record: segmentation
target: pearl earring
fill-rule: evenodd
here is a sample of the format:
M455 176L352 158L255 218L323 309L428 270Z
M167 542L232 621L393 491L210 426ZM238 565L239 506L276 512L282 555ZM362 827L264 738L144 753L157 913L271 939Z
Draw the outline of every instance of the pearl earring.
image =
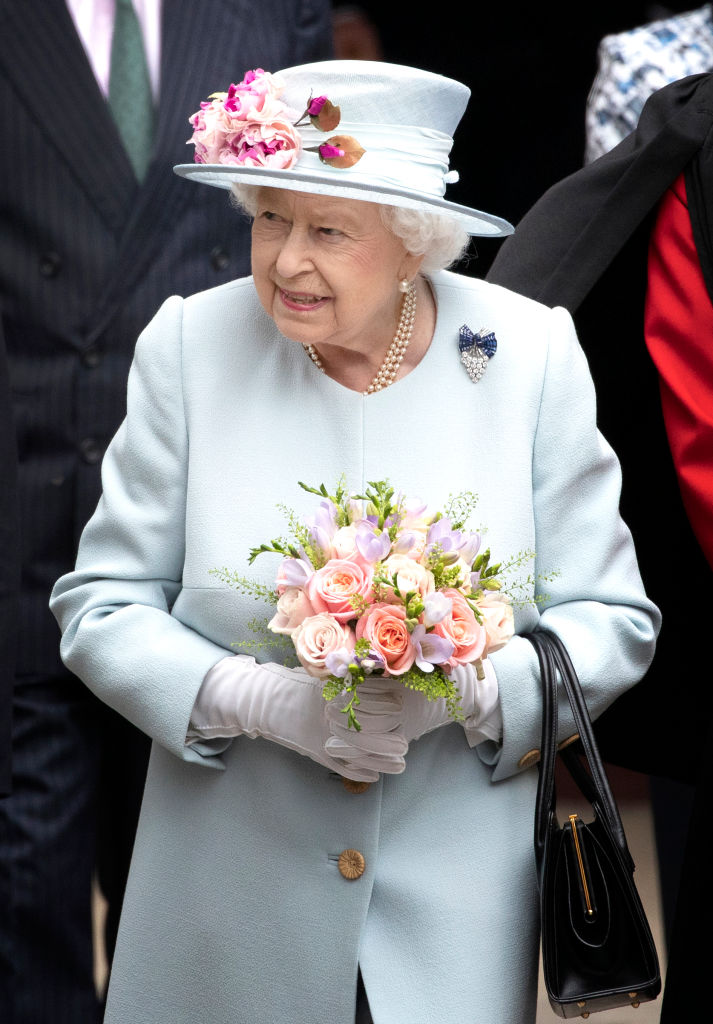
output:
M411 287L410 283L408 279L404 278L399 283L399 290L403 293L407 293Z

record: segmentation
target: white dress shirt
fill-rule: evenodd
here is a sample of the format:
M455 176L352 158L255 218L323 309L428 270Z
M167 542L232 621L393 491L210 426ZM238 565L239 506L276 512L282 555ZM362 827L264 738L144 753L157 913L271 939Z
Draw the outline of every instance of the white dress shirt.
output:
M104 95L108 97L109 85L111 45L116 5L116 0L65 0L99 85ZM142 30L153 97L158 99L160 64L161 34L160 30L161 0L132 0Z

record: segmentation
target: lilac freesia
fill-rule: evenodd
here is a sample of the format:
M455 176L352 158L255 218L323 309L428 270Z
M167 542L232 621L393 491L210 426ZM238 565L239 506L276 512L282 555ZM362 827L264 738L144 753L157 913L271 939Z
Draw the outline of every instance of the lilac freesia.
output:
M459 556L466 564L471 566L481 546L481 535L476 532L472 532L463 534L462 544L459 549Z
M314 545L322 551L329 554L331 550L331 542L337 528L337 509L332 501L327 500L320 502L315 514L307 520L310 536Z
M277 582L279 586L293 587L304 587L309 580L314 574L314 569L306 556L303 558L285 558L281 564L278 574Z
M385 530L379 534L366 522L361 522L357 528L355 542L357 549L364 559L372 564L382 561L388 556L391 548L391 542L388 534Z
M461 531L453 530L451 522L447 517L442 517L428 529L426 549L427 554L431 554L436 547L446 563L457 561L460 546L463 542Z
M354 658L354 651L344 647L328 653L325 659L325 666L328 670L330 674L339 678L345 679L350 675L349 670L349 666L352 662Z
M423 600L424 607L423 616L423 621L426 627L431 627L442 621L452 610L453 603L451 598L438 591L435 591L426 595Z
M398 534L392 546L392 553L405 554L409 552L416 542L417 536L413 531L405 530Z
M415 663L420 670L427 673L432 672L434 665L447 662L455 648L451 641L435 633L427 633L425 625L419 624L414 629L410 637L410 641L416 652Z

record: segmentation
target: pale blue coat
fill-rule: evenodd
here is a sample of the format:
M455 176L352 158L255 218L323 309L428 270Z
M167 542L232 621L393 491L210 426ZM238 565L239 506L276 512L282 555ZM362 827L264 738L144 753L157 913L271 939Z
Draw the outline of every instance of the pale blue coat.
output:
M504 745L469 749L460 724L445 726L411 745L404 774L384 778L359 795L348 792L339 778L305 757L262 739L239 738L220 756L204 757L183 745L191 710L205 672L250 633L246 623L268 609L222 585L209 571L222 565L272 582L280 556L265 556L249 569L247 551L286 530L280 502L305 515L316 503L296 482L333 485L342 473L354 489L380 477L436 507L464 488L479 494L476 518L497 561L534 548L538 573L559 573L547 586L541 620L565 638L595 716L642 676L652 656L660 617L643 592L630 534L618 515L620 475L616 458L596 430L593 386L569 316L481 281L444 272L432 278L439 312L433 343L417 369L390 388L365 398L321 374L299 345L283 338L260 307L250 278L190 297L169 299L139 340L128 389L128 415L104 459L104 495L82 538L76 571L58 581L51 604L63 630L62 658L99 696L155 739L108 999L107 1024L353 1024L357 962L361 965L375 1024L524 1024L535 1020L538 937L532 838L536 769L519 770L519 759L540 744L540 692L534 652L520 637L494 656L504 719ZM458 334L461 324L494 330L499 346L481 382L472 384L459 361ZM346 847L362 851L367 871L355 882L342 878L336 860ZM517 611L518 631L532 630L540 614L531 606ZM561 737L574 730L563 710Z

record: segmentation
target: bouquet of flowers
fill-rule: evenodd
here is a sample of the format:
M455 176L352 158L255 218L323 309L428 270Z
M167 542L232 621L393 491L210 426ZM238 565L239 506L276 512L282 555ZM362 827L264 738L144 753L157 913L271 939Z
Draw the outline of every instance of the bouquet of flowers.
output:
M502 572L532 555L520 554L508 567L492 563L489 549L481 552L482 534L466 528L466 519L478 498L469 492L451 499L446 509L433 513L420 501L396 492L387 480L370 482L364 494L351 494L341 480L331 495L325 487L300 486L320 499L314 515L302 522L288 510L292 537L274 539L250 550L249 563L267 551L282 555L273 592L225 569L212 570L227 583L274 601L277 607L267 629L290 640L298 661L310 675L324 681L323 695L328 700L346 694L344 710L350 726L358 730L359 685L368 676L393 676L431 700L444 697L453 720L461 719L458 690L449 674L455 665L471 663L483 678L482 660L505 645L514 633L512 599L504 590Z

